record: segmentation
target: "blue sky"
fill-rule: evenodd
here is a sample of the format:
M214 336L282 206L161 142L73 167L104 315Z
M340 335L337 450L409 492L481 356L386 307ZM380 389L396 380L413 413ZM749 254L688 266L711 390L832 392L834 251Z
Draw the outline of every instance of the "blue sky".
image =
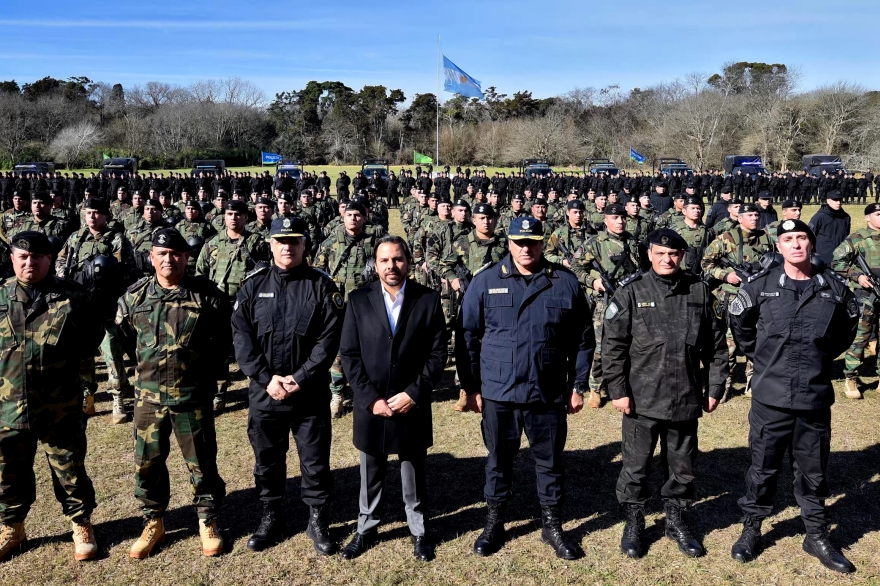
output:
M124 2L3 0L0 22L0 78L28 82L47 75L62 78L77 75L126 86L159 80L183 85L197 79L238 76L252 80L271 98L275 92L302 88L309 80L338 80L356 89L370 83L403 90L409 99L416 93L437 92L437 34L441 36L443 52L469 74L505 94L528 89L537 97L555 96L577 87L619 84L623 90L647 86L694 72L714 73L727 61L781 62L801 69L801 90L841 80L855 81L871 89L880 89L880 2L873 0L730 2L699 2L694 0L606 2L558 0L489 2L396 0L304 2L281 0L266 3L218 0Z

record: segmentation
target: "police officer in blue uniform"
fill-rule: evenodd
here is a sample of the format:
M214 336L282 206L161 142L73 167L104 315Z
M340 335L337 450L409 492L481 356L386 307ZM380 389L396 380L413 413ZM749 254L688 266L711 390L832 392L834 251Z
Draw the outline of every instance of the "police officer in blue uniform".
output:
M831 383L832 361L850 346L855 337L859 315L858 305L845 280L830 269L810 263L816 244L816 237L808 225L799 220L789 219L779 223L777 247L784 260L783 265L767 269L750 278L740 289L729 305L730 324L737 347L754 365L749 439L751 466L746 475L746 494L737 501L744 516L742 534L730 550L733 560L751 562L761 550L761 521L771 514L778 476L787 452L792 465L795 495L807 533L802 548L831 570L843 573L855 572L855 567L829 540L830 518L824 501L829 495L826 473L830 450L831 418L834 390Z
M526 433L535 461L538 496L542 512L542 540L553 548L557 556L564 559L576 559L580 553L578 546L566 540L562 530L560 508L563 495L563 453L567 432L567 415L582 409L595 342L587 301L574 273L543 258L544 226L533 217L522 217L511 220L508 234L510 255L476 273L464 297L457 334L456 352L457 368L462 387L467 393L468 410L482 413L482 431L488 454L484 495L489 506L486 527L474 544L474 552L482 557L495 553L505 542L505 510L511 491L513 461L519 449L522 433Z

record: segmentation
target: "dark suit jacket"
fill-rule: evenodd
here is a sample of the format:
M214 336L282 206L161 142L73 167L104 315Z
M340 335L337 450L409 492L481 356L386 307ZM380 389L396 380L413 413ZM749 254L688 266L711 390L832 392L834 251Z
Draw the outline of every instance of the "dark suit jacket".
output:
M343 327L340 351L343 369L353 391L354 417L354 444L359 450L369 454L406 454L424 451L433 444L431 405L431 394L444 369L447 357L447 333L439 293L408 279L396 332L392 337L381 288L379 281L350 293ZM369 406L376 398L388 399L400 392L406 392L417 404L408 413L387 418L374 415Z

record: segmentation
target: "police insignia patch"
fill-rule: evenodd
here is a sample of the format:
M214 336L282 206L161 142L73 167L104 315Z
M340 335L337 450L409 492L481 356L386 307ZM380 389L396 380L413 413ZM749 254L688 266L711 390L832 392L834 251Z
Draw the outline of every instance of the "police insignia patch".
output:
M17 242L17 243L16 247L22 250L29 250L29 243L26 239L22 239Z
M793 221L789 220L788 220L784 222L783 221L782 228L786 230L790 230L794 228L795 225Z
M337 309L341 309L343 306L343 299L341 294L337 292L331 296L331 299L334 305Z
M856 318L859 314L858 307L855 299L851 299L847 305L847 313L850 318Z
M164 244L166 240L166 236L164 234L160 234L157 239L157 242L160 244Z
M604 316L605 320L610 320L614 318L619 312L619 308L614 301L613 301L608 304Z
M289 228L291 225L291 221L287 218L285 218L282 223L284 228Z
M752 303L750 297L744 292L740 290L730 304L728 309L731 314L737 316L741 315L748 308L752 307Z

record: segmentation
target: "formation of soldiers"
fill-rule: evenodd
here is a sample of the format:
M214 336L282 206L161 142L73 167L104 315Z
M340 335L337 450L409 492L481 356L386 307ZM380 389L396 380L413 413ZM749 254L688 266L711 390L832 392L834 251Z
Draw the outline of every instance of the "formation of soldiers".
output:
M602 369L602 337L614 293L648 268L648 235L659 228L675 231L687 244L683 268L715 292L717 318L727 320L727 308L748 280L775 263L775 228L782 222L799 219L803 203L820 199L828 206L876 197L874 177L826 176L817 179L801 174L775 173L746 178L711 172L696 175L563 173L526 176L522 172L502 173L445 169L432 178L432 169L367 176L358 172L353 180L342 172L336 182L336 198L330 195L331 180L324 171L316 176L239 172L129 176L4 175L0 181L4 211L0 228L0 267L11 276L10 256L24 235L45 234L53 249L55 277L79 283L100 312L104 332L100 350L108 369L114 424L128 421L124 397L134 391L125 370L124 355L135 356L128 329L139 320L158 320L151 314L139 316L136 308L159 291L144 287L156 270L152 251L171 229L181 236L188 254L187 274L210 280L223 296L213 304L231 308L247 279L265 269L272 259L268 242L273 221L295 220L304 230L308 263L324 272L338 289L342 306L352 291L374 281L373 252L377 241L388 231L389 207L397 207L413 256L410 278L440 292L449 331L455 330L463 297L473 277L508 254L508 229L517 218L535 218L543 225L544 257L573 272L586 294L597 341L589 377L587 406L599 409L609 396ZM846 395L861 398L856 375L877 322L880 299L880 203L866 207L867 227L833 243L833 258L824 258L856 294L861 310L858 336L846 355ZM221 355L205 367L216 384L212 413L223 413L233 350L230 336L217 334ZM338 355L330 370L331 414L338 418L346 412L345 378ZM85 414L94 414L95 356L85 355L79 366ZM133 311L120 321L116 302L122 295ZM728 333L728 367L734 368L737 347ZM468 410L464 388L454 409ZM752 365L747 362L745 394L749 395ZM455 358L454 335L450 335L449 363ZM734 390L728 374L723 402ZM162 342L186 347L186 339ZM211 520L213 509L207 505L204 519ZM781 218L772 206L781 203ZM147 346L160 345L158 337ZM706 198L713 202L707 213Z

